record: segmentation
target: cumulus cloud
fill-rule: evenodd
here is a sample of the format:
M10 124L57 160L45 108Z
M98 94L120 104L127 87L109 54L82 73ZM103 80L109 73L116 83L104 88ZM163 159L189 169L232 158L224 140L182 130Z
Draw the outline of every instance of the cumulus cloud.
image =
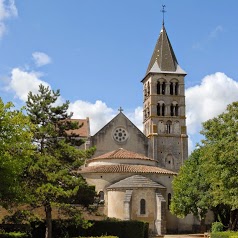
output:
M125 112L125 115L139 128L142 132L143 130L143 122L142 124L143 118L143 108L141 107L137 107L134 111L130 112Z
M225 111L227 105L233 102L238 100L238 82L230 78L223 73L217 71L217 73L209 75L203 78L201 84L187 89L185 94L186 94L187 119L188 132L192 135L198 133L201 129L201 123L207 120L215 117Z
M40 79L41 75L40 73L34 72L29 72L22 70L18 68L15 68L11 71L10 82L8 86L8 90L10 90L14 92L16 97L23 101L25 101L27 100L27 96L29 92L30 91L34 93L37 93L39 88L39 85L42 84L45 86L50 86L49 84L44 81Z
M51 63L52 61L50 57L45 53L41 52L34 52L32 55L34 61L37 67L40 67Z
M91 134L93 135L114 117L116 114L113 109L107 106L106 103L102 102L103 101L98 100L94 103L82 101L83 100L78 100L70 104L69 108L69 112L73 112L73 117L71 118L84 118L89 117L90 119L90 124Z
M0 39L3 36L6 31L6 26L5 21L10 18L15 17L19 14L18 13L15 3L15 1L13 0L0 0Z

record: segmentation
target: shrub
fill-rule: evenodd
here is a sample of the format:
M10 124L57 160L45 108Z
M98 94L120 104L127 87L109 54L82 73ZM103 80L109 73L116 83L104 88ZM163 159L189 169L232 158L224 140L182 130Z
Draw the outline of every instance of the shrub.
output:
M224 232L219 232L211 233L211 238L238 238L238 232L228 231Z
M212 223L212 229L211 227L212 233L219 232L223 231L224 226L223 225L221 222L216 222Z
M10 232L8 233L2 233L0 234L0 238L26 238L30 236L25 233L17 232Z

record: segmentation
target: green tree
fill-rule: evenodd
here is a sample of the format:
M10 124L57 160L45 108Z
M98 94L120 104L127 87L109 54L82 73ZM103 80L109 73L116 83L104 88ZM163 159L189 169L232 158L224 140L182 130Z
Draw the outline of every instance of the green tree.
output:
M75 136L68 136L66 132L68 130L77 128L76 124L69 121L71 116L67 113L69 102L62 103L61 105L57 105L57 101L60 96L59 90L55 91L51 90L47 87L40 85L38 94L29 93L27 102L26 103L26 109L31 121L35 126L33 140L34 144L37 145L37 150L27 171L27 188L30 188L29 194L31 194L31 202L38 206L44 206L46 218L46 238L52 238L52 206L60 206L61 209L69 208L69 198L76 194L80 187L87 187L87 184L79 174L75 172L84 162L85 158L90 157L94 150L81 151L72 146L73 140ZM78 221L84 221L79 216Z
M218 116L204 123L202 133L205 138L202 142L202 145L206 152L203 156L204 163L204 167L208 176L208 180L211 185L211 193L213 197L213 202L214 206L221 204L230 207L230 221L229 228L233 230L237 228L238 222L238 102L234 102L228 106L226 111Z
M170 209L172 213L181 218L183 218L189 214L193 214L195 216L200 220L201 230L205 229L204 228L206 215L208 210L211 208L212 198L210 192L210 186L206 180L206 176L201 158L201 155L205 152L201 148L195 149L189 158L181 168L177 177L175 177L172 184L173 186L173 194Z
M22 199L21 179L25 167L27 163L28 163L33 152L31 125L29 118L25 116L22 110L18 110L14 109L14 105L10 102L4 104L0 97L0 179L1 183L0 190L0 204L3 206L8 206L13 203L19 203Z

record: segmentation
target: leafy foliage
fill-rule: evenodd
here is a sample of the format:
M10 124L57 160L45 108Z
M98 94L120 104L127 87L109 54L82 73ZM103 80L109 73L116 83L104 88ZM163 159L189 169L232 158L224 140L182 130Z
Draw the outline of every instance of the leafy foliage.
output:
M173 181L173 188L174 194L172 198L170 208L171 212L181 218L183 218L187 215L191 213L200 219L200 221L204 221L207 212L210 207L211 209L211 204L210 185L206 182L204 170L202 164L200 157L203 152L201 149L196 149L182 167L177 177Z
M178 177L174 181L173 185L174 193L172 200L171 208L172 212L178 216L183 217L191 212L202 219L208 209L212 209L215 213L216 218L220 221L225 222L227 221L227 213L229 212L230 221L229 228L233 230L238 228L238 144L238 102L235 102L228 106L225 112L214 118L203 123L203 129L200 133L204 135L204 139L199 147L192 154L179 173Z
M24 169L27 163L28 163L33 152L34 147L31 142L32 139L31 124L28 117L24 115L23 110L15 110L13 104L9 102L9 103L4 104L0 98L0 179L1 183L0 190L0 201L1 205L6 206L10 205L12 203L19 202L22 198L20 178L24 172Z

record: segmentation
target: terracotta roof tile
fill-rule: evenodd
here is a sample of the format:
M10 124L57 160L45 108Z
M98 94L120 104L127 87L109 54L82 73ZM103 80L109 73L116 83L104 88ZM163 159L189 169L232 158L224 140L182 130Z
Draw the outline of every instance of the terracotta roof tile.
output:
M90 136L90 129L89 122L89 118L85 118L87 119L70 119L71 122L78 122L78 125L80 128L73 130L68 130L65 132L69 135L73 134L78 136L86 138Z
M122 148L119 148L119 149L109 152L94 158L87 161L90 162L95 160L108 159L135 159L150 160L154 161L154 159L144 156L144 155L129 151Z
M85 167L78 171L78 172L82 174L87 173L127 173L152 174L156 174L173 175L177 175L177 173L169 170L153 166L139 165L131 165L123 164L119 164L117 165L107 165L93 166Z

